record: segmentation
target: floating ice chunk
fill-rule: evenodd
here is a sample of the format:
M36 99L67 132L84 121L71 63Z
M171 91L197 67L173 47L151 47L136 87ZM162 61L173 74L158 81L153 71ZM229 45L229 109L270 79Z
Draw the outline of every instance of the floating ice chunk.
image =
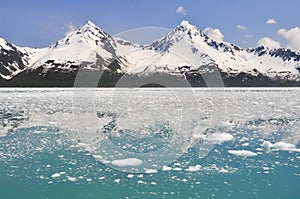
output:
M276 150L287 151L300 152L300 149L297 149L295 145L289 143L281 142L283 141L277 142L273 144L272 143L268 141L264 141L261 146L267 149Z
M148 184L145 182L140 180L136 182L139 184Z
M257 153L251 152L253 151L245 150L229 150L228 153L233 155L238 156L250 157L257 156Z
M91 182L93 180L91 178L87 178L86 180L87 182Z
M300 153L300 149L297 148L292 150L293 152L297 152Z
M140 174L136 176L139 178L143 178L143 174Z
M189 181L186 179L182 179L182 183L183 182L185 183Z
M222 167L219 171L219 173L227 173L230 172L226 169Z
M114 182L116 183L120 183L121 179L115 179Z
M263 170L270 170L270 168L269 167L265 167L264 165Z
M78 180L74 177L67 176L67 179L72 182L76 182Z
M172 168L167 166L163 166L162 171L171 171L172 169Z
M182 168L176 167L177 168L173 168L173 171L182 171Z
M227 142L233 139L234 138L231 134L227 133L214 133L210 135L205 139L208 141L214 144L221 144L225 142Z
M250 145L249 144L248 142L247 142L245 143L244 143L241 145L245 147Z
M120 167L131 166L136 166L142 164L142 160L135 158L127 158L129 159L114 160L110 163L112 164Z
M61 174L59 173L55 173L50 177L55 178L57 178L61 176Z
M200 170L201 169L201 165L198 165L194 166L189 166L189 168L185 169L185 171L190 172L195 172Z
M145 173L150 174L156 173L159 172L155 169L145 169Z
M127 178L133 178L135 176L133 174L129 174L128 173Z

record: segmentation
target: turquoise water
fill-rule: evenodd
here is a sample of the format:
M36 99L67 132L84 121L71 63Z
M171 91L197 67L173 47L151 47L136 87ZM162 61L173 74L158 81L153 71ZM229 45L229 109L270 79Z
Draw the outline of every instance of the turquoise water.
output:
M26 129L19 129L0 139L0 182L1 198L127 198L247 198L299 198L300 171L299 167L300 163L299 154L285 151L280 151L269 153L265 153L255 157L247 158L236 157L228 154L227 150L238 146L240 144L233 141L220 145L216 145L206 158L198 159L197 149L192 148L169 167L183 169L176 171L160 171L154 174L135 174L129 179L128 174L110 168L98 161L88 152L68 141L58 129L46 128L34 127ZM195 172L188 172L183 170L193 165L201 165L202 169ZM247 148L252 149L259 147L259 140L253 140ZM76 182L71 182L67 176L76 177ZM245 132L244 136L251 137L252 132ZM59 177L50 177L54 174L62 172ZM117 183L115 179L121 179Z
M72 124L67 123L72 112L72 104L69 99L73 91L67 90L56 91L52 90L21 91L5 90L2 94L0 110L1 121L0 154L0 198L124 198L278 198L298 198L300 194L300 149L298 126L300 105L295 99L299 94L298 90L284 91L254 90L233 91L227 92L227 101L226 116L222 125L215 128L219 132L213 136L204 138L204 143L213 143L207 146L202 142L193 140L180 155L166 165L162 169L158 167L150 172L121 172L125 168L116 166L99 159L99 155L112 155L111 160L125 158L114 151L103 151L103 140L86 143L83 135L96 136L105 133L116 147L122 147L127 144L126 150L132 152L141 160L143 155L148 158L147 153L168 146L167 142L174 142L169 138L176 134L176 130L172 129L171 121L166 127L165 120L146 132L135 130L118 131L123 126L117 125L118 117L104 123L105 130L98 130L96 134L85 134L78 136L72 128ZM106 114L98 114L102 118L109 113L106 104L108 97L104 97L97 107ZM205 145L209 150L204 156L199 156ZM155 97L162 95L160 90L151 93ZM184 137L185 133L177 132L178 136ZM108 92L100 91L101 95ZM197 91L201 97L202 91ZM142 137L135 136L142 133Z

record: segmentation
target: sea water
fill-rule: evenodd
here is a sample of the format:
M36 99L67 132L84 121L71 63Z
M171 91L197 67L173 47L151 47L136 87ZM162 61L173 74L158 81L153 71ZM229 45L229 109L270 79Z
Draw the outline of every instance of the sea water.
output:
M300 194L300 142L300 89L285 88L271 89L267 88L193 89L166 88L118 89L7 89L0 90L0 198L298 198Z

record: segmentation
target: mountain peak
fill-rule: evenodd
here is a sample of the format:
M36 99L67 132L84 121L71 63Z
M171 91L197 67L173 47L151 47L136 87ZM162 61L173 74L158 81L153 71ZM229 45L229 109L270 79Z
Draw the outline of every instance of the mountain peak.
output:
M89 21L91 20L87 21L87 23L80 28L79 28L77 32L81 32L79 33L86 35L91 34L91 37L95 36L95 35L99 37L108 37L110 36L99 27L91 21Z
M186 31L198 32L203 36L204 36L202 30L200 30L197 26L193 25L188 21L187 20L183 20L175 29L175 30Z
M10 49L13 48L13 45L6 41L5 39L1 38L0 39L0 49L12 50Z
M78 46L80 46L84 45L88 48L99 48L99 46L103 46L106 45L102 42L108 42L105 40L112 40L110 35L105 32L91 21L89 20L87 23L75 31L73 31L65 36L64 38L60 40L54 45L53 44L53 48L57 48L69 46L69 48L78 48ZM70 53L71 56L74 53ZM110 42L114 43L113 41Z
M184 27L189 26L191 25L189 21L185 20L183 20L180 24L180 26L186 26Z
M198 30L198 28L190 23L189 21L185 20L184 20L180 23L179 27L180 26L186 29L194 29Z
M0 45L7 45L7 41L5 39L1 38L0 39Z
M88 20L85 26L88 26L97 27L92 21Z
M98 29L96 30L100 29L98 26L91 21L89 20L90 21L86 21L88 22L79 29L85 29L83 30L90 29Z
M192 35L196 36L199 35L203 37L207 37L206 36L204 33L204 32L194 25L192 25L189 21L185 20L184 20L179 24L181 25L179 25L172 31L174 35L176 32L176 34L179 33L179 34L184 33L189 35L189 37L192 37Z

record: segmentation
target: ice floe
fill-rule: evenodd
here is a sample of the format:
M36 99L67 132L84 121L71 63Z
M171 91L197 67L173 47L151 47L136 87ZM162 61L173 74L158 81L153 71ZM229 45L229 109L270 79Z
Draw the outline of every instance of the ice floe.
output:
M257 153L247 150L228 150L228 153L236 156L250 157L257 156Z
M300 149L296 148L297 147L293 144L288 143L280 141L281 142L277 142L273 144L272 143L268 141L264 141L261 146L265 148L271 150L286 151L299 152L300 154Z
M201 165L198 165L194 166L190 166L186 169L185 170L185 171L190 172L195 172L200 170L201 169Z
M139 165L143 163L142 160L135 158L129 158L125 159L115 160L111 161L111 164L121 167L130 166L135 166Z
M159 172L155 169L145 169L145 173L148 174L152 174L157 173Z

